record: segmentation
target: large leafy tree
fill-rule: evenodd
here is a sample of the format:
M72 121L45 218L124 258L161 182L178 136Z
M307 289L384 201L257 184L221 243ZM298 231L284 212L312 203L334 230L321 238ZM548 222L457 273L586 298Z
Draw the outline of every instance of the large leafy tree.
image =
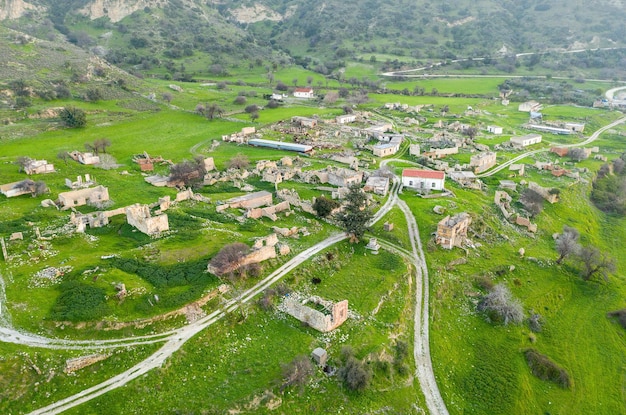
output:
M338 215L338 219L347 233L351 235L353 240L357 240L360 239L368 228L367 224L373 216L371 211L367 207L366 202L367 198L364 192L358 185L350 186L349 192L346 197L345 210Z

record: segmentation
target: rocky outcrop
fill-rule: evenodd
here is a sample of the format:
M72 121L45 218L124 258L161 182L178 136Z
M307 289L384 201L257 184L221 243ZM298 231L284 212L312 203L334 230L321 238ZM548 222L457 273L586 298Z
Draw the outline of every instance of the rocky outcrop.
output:
M27 11L34 10L41 10L41 8L29 3L22 0L0 0L0 20L12 19L16 19L22 17Z
M133 1L117 0L94 0L81 9L78 10L79 13L88 17L93 20L106 16L113 22L117 22L136 11L143 9L146 7L160 7L166 4L168 1L160 0L137 0Z

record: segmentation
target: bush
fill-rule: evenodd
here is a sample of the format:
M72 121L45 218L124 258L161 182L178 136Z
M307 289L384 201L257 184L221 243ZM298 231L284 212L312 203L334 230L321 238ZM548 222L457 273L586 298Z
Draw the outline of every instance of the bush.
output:
M371 379L371 373L366 365L355 357L351 348L347 347L343 347L341 354L342 353L343 366L338 369L337 374L338 378L343 382L348 389L355 391L361 391L367 388Z
M533 375L543 380L547 380L555 383L565 389L570 388L571 384L570 378L567 372L549 359L547 356L541 354L537 351L533 349L527 349L524 353L527 362Z
M524 317L523 308L519 300L513 298L511 293L507 287L501 284L497 284L486 296L485 294L478 305L478 310L486 313L490 319L495 322L502 322L505 326L510 323L519 324L523 321Z
M82 110L78 108L74 107L66 107L60 112L59 116L62 122L67 126L71 128L80 128L85 126L87 122L86 113Z

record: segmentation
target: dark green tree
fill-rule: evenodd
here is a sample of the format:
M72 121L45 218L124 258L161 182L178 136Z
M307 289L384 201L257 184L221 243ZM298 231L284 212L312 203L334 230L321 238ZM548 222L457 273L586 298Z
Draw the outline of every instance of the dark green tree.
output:
M80 128L85 126L87 122L86 113L82 110L78 108L74 107L66 107L60 112L59 116L61 120L67 127L74 128Z
M323 218L328 216L332 211L340 205L337 201L330 199L324 196L317 197L313 204L313 208L316 212L318 216Z
M338 215L338 219L347 233L351 235L353 241L358 241L363 235L368 228L367 223L373 217L372 213L368 208L366 204L366 196L362 189L357 184L350 187L349 192L346 197L346 203L344 211Z

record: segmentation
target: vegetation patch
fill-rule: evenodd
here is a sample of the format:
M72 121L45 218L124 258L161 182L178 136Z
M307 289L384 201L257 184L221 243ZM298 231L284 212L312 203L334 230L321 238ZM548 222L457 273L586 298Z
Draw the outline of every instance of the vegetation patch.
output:
M566 370L560 367L546 356L533 349L529 349L524 352L525 359L533 374L537 377L543 380L547 380L555 383L566 390L571 387L571 380Z
M100 319L108 314L110 310L106 303L106 294L104 289L95 287L76 281L67 281L60 284L59 289L61 292L50 313L50 318L60 321L70 321L74 322L83 321L90 321Z

